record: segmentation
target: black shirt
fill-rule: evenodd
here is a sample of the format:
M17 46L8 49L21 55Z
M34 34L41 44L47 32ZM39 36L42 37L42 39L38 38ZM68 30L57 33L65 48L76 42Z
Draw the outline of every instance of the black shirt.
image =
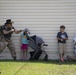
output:
M66 39L65 41L64 38L68 38L68 36L66 32L62 33L63 32L58 32L57 37L58 38L62 39L63 40L58 40L58 43L66 43Z
M13 26L10 28L6 28L6 26L4 24L2 27L2 32L3 30L10 31L10 30L15 28ZM13 32L7 34L3 34L6 39L10 39L11 37L11 35Z

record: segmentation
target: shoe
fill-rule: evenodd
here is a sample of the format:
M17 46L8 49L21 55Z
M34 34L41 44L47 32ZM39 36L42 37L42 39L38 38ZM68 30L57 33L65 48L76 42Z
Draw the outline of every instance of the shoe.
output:
M14 59L15 60L17 60L15 56Z
M61 62L64 62L64 59L62 57Z
M24 58L19 59L23 61L27 59L23 57Z

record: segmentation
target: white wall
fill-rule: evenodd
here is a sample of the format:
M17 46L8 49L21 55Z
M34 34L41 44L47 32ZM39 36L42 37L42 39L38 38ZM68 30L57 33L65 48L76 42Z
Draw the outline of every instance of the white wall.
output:
M3 25L4 24L6 19L12 19L15 23L14 22L14 27L17 29L21 29L28 28L30 31L32 36L33 35L35 34L43 38L44 41L49 45L46 49L47 54L48 52L49 58L50 59L57 59L58 57L58 48L57 44L56 35L59 30L60 25L65 25L66 27L66 32L68 33L69 39L67 42L67 51L66 53L71 55L73 52L73 45L72 41L73 37L76 33L76 0L0 0L0 25ZM20 44L19 40L20 38L20 34L17 35L15 34L14 33L12 38L14 43L16 47L16 50L18 58L20 58ZM9 53L9 50L6 48L0 56L3 56L2 57L2 58L7 59L11 57ZM1 59L1 57L0 58Z

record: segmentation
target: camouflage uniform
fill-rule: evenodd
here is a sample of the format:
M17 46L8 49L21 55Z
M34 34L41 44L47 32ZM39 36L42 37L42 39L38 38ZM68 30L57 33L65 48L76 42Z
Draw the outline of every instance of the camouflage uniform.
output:
M8 39L4 38L3 34L0 30L0 53L3 51L6 46L8 47L11 53L11 55L15 60L16 58L16 54L15 47L11 39Z
M6 46L6 45L3 39L4 38L3 35L1 28L3 26L0 26L0 54Z
M0 38L0 53L2 53L2 52L6 46L4 39Z

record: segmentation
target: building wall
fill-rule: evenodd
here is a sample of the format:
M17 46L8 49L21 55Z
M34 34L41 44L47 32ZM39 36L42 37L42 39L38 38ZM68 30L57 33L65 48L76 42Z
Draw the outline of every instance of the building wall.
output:
M68 33L69 39L67 42L67 49L66 54L68 54L72 55L73 53L73 45L72 40L74 35L75 37L76 33L76 0L0 0L0 25L3 25L4 24L6 19L12 19L14 21L14 25L13 25L17 30L19 29L23 29L28 28L30 30L31 34L32 35L36 35L42 37L46 44L47 42L48 46L46 49L47 54L48 52L49 58L50 59L57 59L59 58L58 53L58 46L56 38L57 33L59 30L60 25L65 25L66 27L66 32ZM13 36L12 38L14 43L16 47L16 49L18 60L21 56L20 43L20 34L15 34L11 35ZM11 58L11 56L9 52L10 52L7 47L0 56L1 56L0 59L2 58L5 59ZM29 48L29 52L31 49L32 48ZM28 54L27 58L29 56Z

